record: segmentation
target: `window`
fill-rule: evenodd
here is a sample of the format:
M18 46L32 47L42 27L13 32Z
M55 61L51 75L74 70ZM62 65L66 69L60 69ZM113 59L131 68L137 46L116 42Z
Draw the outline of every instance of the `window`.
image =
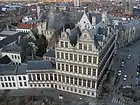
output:
M73 65L70 65L70 72L73 72Z
M77 66L74 66L74 73L77 73Z
M69 78L70 77L66 76L66 83L69 83Z
M91 81L89 79L87 82L87 87L90 88L90 85Z
M14 56L12 54L12 59L14 59Z
M85 94L85 90L83 90L83 94Z
M18 56L18 59L20 59L20 56Z
M91 75L91 68L88 68L88 75Z
M79 86L83 85L82 84L82 80L80 78L79 80Z
M88 56L88 63L92 63L92 56Z
M14 81L14 77L12 77L12 81Z
M82 67L79 66L79 74L82 74Z
M48 74L45 74L46 78L46 80L50 79L48 78Z
M18 80L21 80L21 76L17 77L20 79Z
M92 44L89 44L88 46L88 50L91 51L92 51Z
M62 76L62 80L65 84L65 76Z
M17 56L15 54L15 59L17 59Z
M96 76L96 69L93 69L93 76Z
M32 81L31 74L28 74L29 80L30 81Z
M37 74L37 80L40 81L40 74Z
M59 71L60 69L60 63L57 63L57 67Z
M27 77L23 76L23 80L26 80L26 78Z
M69 71L69 67L66 63L66 71Z
M93 91L91 95L94 96L94 92Z
M77 61L77 54L74 54L74 61Z
M34 73L33 75L32 73L33 81L36 81L36 77Z
M73 60L73 54L70 54L70 60Z
M64 59L64 53L61 52L61 59Z
M54 74L54 80L57 81L57 74Z
M93 57L93 63L96 64L97 62L97 57Z
M44 81L45 80L44 75L45 74L41 74L42 81Z
M79 61L82 62L82 55L79 55Z
M92 81L92 88L95 88L95 81Z
M61 64L62 67L62 71L64 71L64 64Z
M40 83L39 85L38 83L38 87L41 87Z
M86 87L86 80L83 80L83 86Z
M82 50L82 45L83 44L79 43L79 49Z
M84 34L84 38L87 38L87 34Z
M75 89L75 92L77 92L77 89Z
M61 75L58 75L58 79L60 83L61 81Z
M4 80L7 81L7 79L8 78L4 77Z
M87 50L87 44L84 44L84 50Z
M61 53L57 52L57 58L60 58L60 54Z
M68 53L65 53L65 59L68 60Z
M5 83L6 87L8 87L8 83Z
M24 82L24 86L27 86L27 84L28 83Z
M87 94L88 95L91 93L88 91Z
M68 48L68 42L65 42L65 47Z
M23 82L20 82L20 86L23 86L22 83Z
M73 77L70 77L70 84L73 84Z
M77 78L74 79L75 85L77 85Z
M64 43L62 41L61 43L61 47L64 47Z
M5 83L2 83L2 87L5 87L4 84Z
M3 79L4 78L0 77L0 81L3 81Z
M50 74L50 80L53 81L53 76L54 75Z
M87 75L86 74L86 67L83 67L83 74Z
M84 62L87 62L87 57L88 56L84 55Z
M11 81L11 79L12 78L8 77L8 81Z

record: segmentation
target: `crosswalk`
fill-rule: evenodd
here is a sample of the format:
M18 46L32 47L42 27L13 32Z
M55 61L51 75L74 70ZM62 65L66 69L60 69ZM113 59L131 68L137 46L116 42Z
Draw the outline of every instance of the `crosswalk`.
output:
M124 100L125 99L112 98L111 102L116 104L119 105L133 105L132 101Z

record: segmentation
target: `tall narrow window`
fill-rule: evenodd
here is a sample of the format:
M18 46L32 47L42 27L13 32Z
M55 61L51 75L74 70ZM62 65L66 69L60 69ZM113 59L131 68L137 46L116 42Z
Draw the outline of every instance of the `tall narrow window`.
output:
M66 71L69 71L69 67L66 63Z
M95 81L92 81L92 88L95 88Z
M96 76L96 69L93 69L93 76Z
M84 44L84 50L87 50L87 44Z
M61 53L57 52L57 58L60 58L60 54Z
M91 51L92 51L92 44L89 44L88 46L88 50Z
M68 53L65 53L65 59L68 60Z
M79 43L79 49L82 50L82 45L83 44Z
M79 55L79 61L82 62L82 55Z
M57 80L57 74L54 74L54 78L56 82Z
M93 57L93 63L96 64L97 64L97 57Z
M61 75L58 75L59 82L61 82Z
M29 81L32 81L31 74L29 74L28 77L29 77Z
M40 80L40 74L37 74L37 80L41 81Z
M73 72L73 65L70 65L70 72Z
M73 60L73 54L70 54L70 60Z
M79 86L83 85L82 84L82 80L80 78L79 80Z
M79 74L82 74L82 67L79 66Z
M91 81L89 79L87 82L87 87L90 88L91 88L90 85Z
M62 76L62 80L65 84L65 76Z
M86 67L83 67L83 74L87 75L86 74Z
M62 71L64 71L64 64L61 64L62 67Z
M61 43L61 47L64 47L64 43L62 41Z
M53 81L53 76L54 75L50 74L50 80Z
M68 48L68 42L65 42L65 47Z
M60 63L57 63L57 67L59 71L60 69Z
M74 54L74 61L77 61L77 54Z
M74 73L77 73L77 66L74 66Z
M48 75L49 74L45 74L46 78L46 80L49 80Z
M70 84L73 84L73 77L70 77Z
M88 68L88 75L91 75L91 68Z
M41 74L42 81L46 80L44 78L44 74Z
M69 78L70 77L66 76L66 83L70 84L69 83Z
M61 52L61 59L64 59L64 54L65 53Z
M86 80L83 80L83 86L86 87Z
M33 75L32 73L33 81L36 81L36 77L34 73Z
M75 83L73 84L77 85L78 81L77 83L77 78L74 79Z
M88 56L84 55L84 62L87 62L87 57Z
M92 56L88 56L88 63L92 63Z

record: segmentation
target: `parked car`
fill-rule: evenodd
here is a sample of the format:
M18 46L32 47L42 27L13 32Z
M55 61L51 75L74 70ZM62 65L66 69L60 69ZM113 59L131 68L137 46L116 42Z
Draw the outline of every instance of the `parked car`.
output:
M123 80L126 81L127 79L127 75L124 75L124 76Z
M119 76L121 76L121 70L119 70L118 73Z
M127 59L130 59L131 57L131 55L128 55Z

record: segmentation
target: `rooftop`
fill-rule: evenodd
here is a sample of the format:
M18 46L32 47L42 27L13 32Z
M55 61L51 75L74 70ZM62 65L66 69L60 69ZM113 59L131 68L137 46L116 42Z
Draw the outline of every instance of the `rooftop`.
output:
M56 50L52 49L50 50L43 55L49 57L54 57L55 59L55 51Z
M55 69L55 63L54 65L51 61L47 61L44 60L40 61L28 61L27 66L27 70L46 70Z
M13 35L19 33L16 31L2 31L1 33L0 31L0 36L6 36Z
M6 55L0 59L0 64L9 64L11 61L11 59Z

